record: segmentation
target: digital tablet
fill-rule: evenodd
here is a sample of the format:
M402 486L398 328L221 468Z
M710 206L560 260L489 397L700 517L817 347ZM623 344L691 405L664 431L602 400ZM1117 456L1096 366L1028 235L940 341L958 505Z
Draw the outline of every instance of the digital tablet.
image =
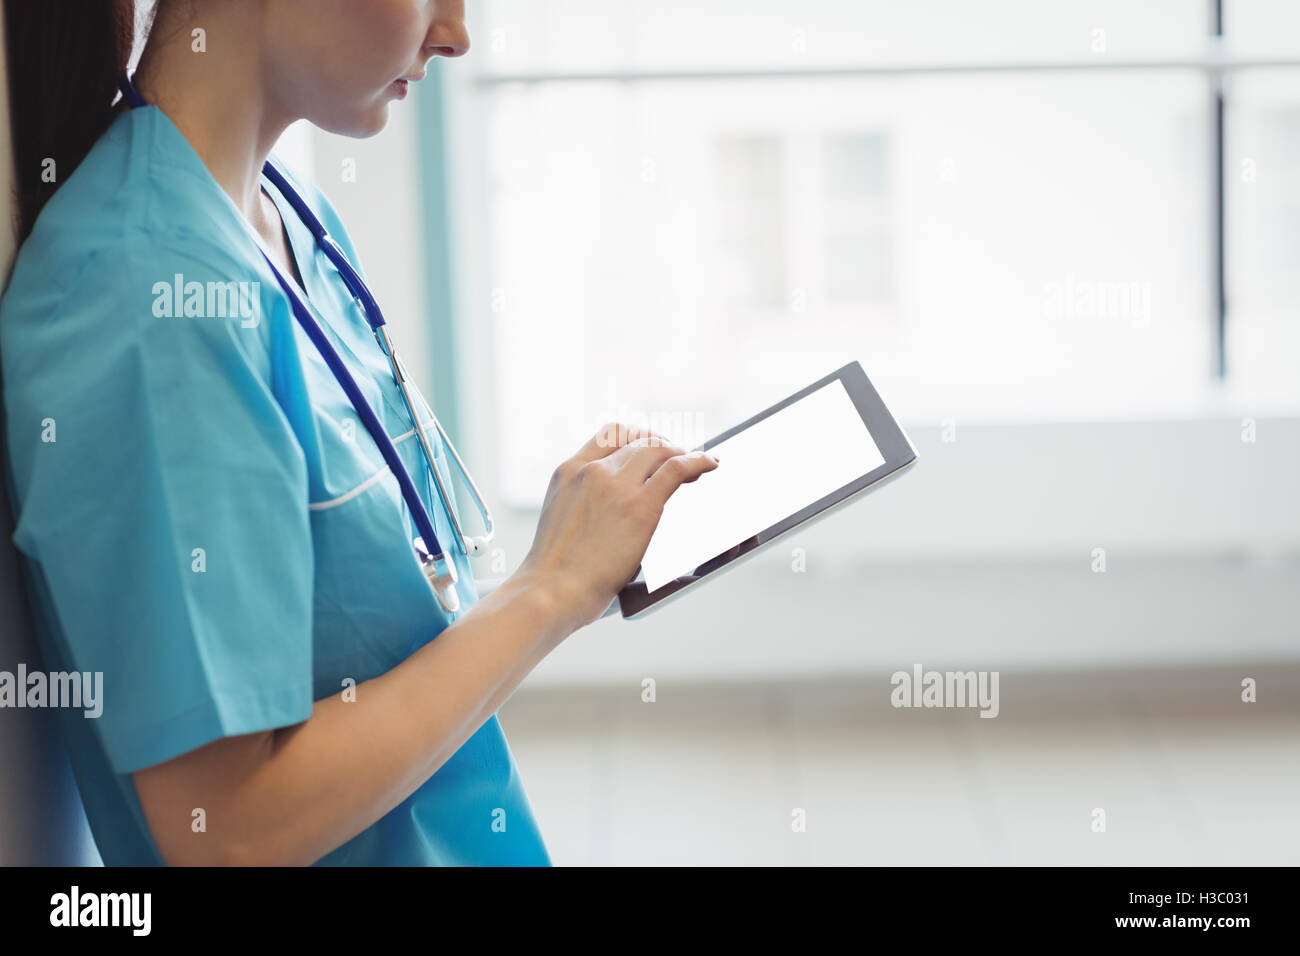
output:
M850 500L896 476L916 460L916 452L857 362L850 363L698 447L719 457L719 467L678 488L668 500L635 579L621 590L618 601L623 618L642 616L755 554L785 533L816 520Z

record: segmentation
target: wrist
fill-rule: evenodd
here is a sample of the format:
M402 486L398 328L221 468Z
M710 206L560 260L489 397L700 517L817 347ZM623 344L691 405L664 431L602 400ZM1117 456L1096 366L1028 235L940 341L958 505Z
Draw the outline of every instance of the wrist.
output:
M545 623L544 630L557 644L582 626L580 603L577 589L561 574L522 566L518 571L505 581L499 590L506 592L508 596L525 602L537 618Z

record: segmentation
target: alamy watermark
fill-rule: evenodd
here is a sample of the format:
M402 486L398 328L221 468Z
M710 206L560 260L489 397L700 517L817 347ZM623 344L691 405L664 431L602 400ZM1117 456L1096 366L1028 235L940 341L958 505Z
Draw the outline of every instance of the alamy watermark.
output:
M160 318L182 317L203 318L240 318L242 328L253 328L260 324L260 282L186 281L182 273L175 273L171 282L158 281L151 287L154 296L153 315Z
M79 885L72 885L68 893L57 893L51 896L50 925L54 927L114 927L131 928L133 936L148 936L151 931L151 892L96 893L80 891Z
M980 707L980 718L996 718L999 712L999 672L976 671L954 672L923 671L922 664L914 664L913 672L897 671L891 677L891 703L894 708L911 707Z
M50 707L83 709L85 718L99 718L103 708L103 673L99 672L28 671L25 663L18 663L16 673L0 669L0 708L43 708Z
M1152 317L1152 283L1145 281L1119 281L1083 279L1068 274L1063 281L1052 281L1044 284L1044 313L1050 319L1087 319L1128 321L1133 328L1144 328L1150 325Z
M614 414L603 416L608 423L599 431L598 444L602 447L618 448L630 441L636 433L646 430L665 437L673 444L688 449L697 447L713 436L704 429L704 417L701 412L634 409L630 409L620 405Z

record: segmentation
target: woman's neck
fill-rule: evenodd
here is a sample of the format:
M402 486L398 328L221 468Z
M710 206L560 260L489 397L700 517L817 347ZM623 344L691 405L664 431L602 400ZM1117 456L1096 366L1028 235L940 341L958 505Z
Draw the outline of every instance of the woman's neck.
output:
M223 190L255 225L261 226L260 172L273 146L294 118L281 108L269 89L256 39L261 33L249 19L256 16L254 5L228 0L221 3L203 5L202 23L191 23L182 16L192 5L182 4L165 5L142 53L135 82L144 100L159 107L182 133ZM201 42L207 52L194 49L200 42L192 32L202 28Z

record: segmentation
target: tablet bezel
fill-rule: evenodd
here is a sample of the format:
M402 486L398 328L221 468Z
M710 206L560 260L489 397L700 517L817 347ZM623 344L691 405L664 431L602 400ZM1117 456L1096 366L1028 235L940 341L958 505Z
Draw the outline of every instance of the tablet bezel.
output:
M836 380L840 380L884 459L883 464L697 567L694 574L680 577L663 585L653 593L647 591L642 570L639 566L636 577L619 592L618 600L623 619L640 617L658 608L700 582L735 566L794 528L818 519L863 492L898 474L917 459L915 449L869 380L859 362L855 360L699 446L697 450L707 450L776 413Z

